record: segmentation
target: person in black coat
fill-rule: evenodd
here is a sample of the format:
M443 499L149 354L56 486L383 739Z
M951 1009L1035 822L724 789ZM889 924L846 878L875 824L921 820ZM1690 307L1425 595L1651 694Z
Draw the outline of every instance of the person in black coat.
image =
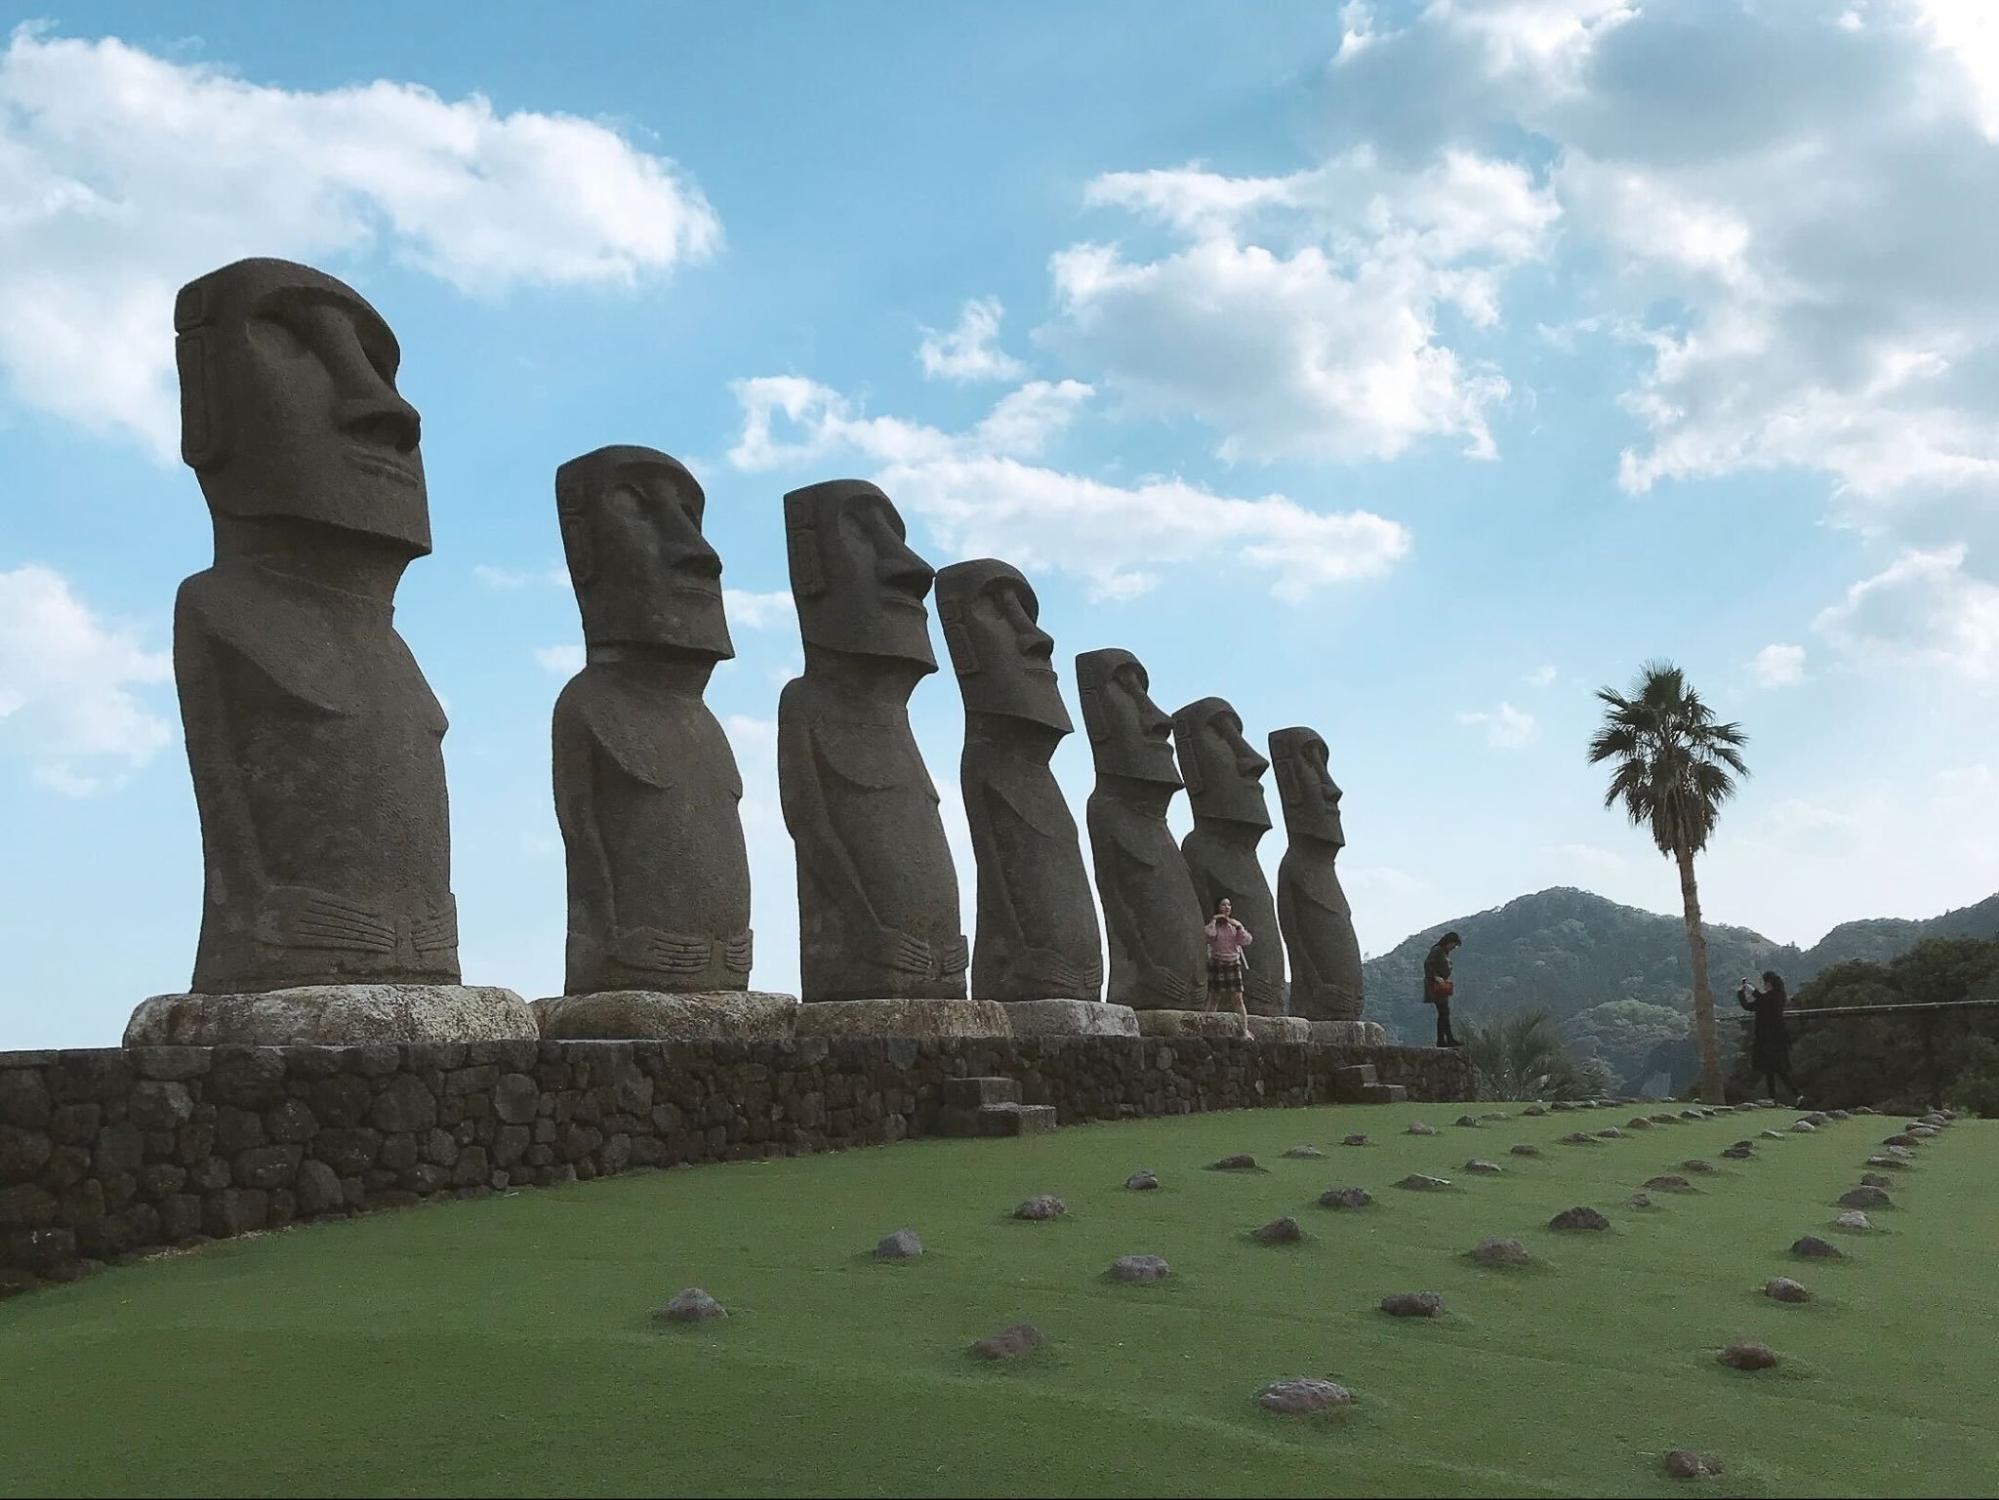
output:
M1444 934L1430 949L1424 961L1423 1000L1436 1008L1437 1018L1436 1046L1441 1047L1459 1047L1451 1025L1450 1002L1454 988L1451 965L1451 955L1463 940L1453 931Z
M1784 1013L1788 998L1784 981L1773 971L1764 971L1760 988L1744 978L1738 991L1738 1004L1754 1016L1751 1053L1752 1074L1765 1078L1770 1098L1778 1098L1777 1081L1781 1077L1788 1092L1795 1096L1798 1092L1789 1070L1788 1034Z

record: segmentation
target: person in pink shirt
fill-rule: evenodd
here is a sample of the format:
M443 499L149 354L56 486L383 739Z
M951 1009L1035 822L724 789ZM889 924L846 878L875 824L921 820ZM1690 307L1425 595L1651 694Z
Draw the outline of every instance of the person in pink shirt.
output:
M1234 1009L1246 1017L1243 972L1246 965L1244 950L1253 940L1253 935L1231 915L1232 903L1227 897L1219 901L1216 914L1205 926L1208 955L1209 985L1205 1011L1214 1011L1220 999L1232 1000Z

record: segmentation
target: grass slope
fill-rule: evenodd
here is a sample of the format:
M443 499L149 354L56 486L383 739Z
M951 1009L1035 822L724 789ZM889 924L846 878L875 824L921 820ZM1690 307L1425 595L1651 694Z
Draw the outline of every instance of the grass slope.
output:
M1869 1238L1831 1233L1832 1204L1890 1122L1864 1118L1760 1145L1758 1161L1720 1162L1720 1147L1790 1116L1763 1112L1657 1129L1590 1148L1556 1144L1561 1133L1625 1120L1607 1110L1455 1128L1450 1106L1256 1111L1068 1129L1041 1140L919 1143L825 1157L676 1171L411 1210L211 1246L0 1305L0 1492L44 1493L1531 1495L1659 1493L1663 1449L1697 1445L1729 1466L1706 1494L1992 1494L1999 1468L1996 1127L1962 1122L1923 1149ZM1356 1405L1327 1419L1279 1419L1252 1404L1262 1383L1294 1374L1330 1374L1356 1391ZM1647 1212L1622 1206L1642 1180L1696 1154L1728 1169ZM966 1344L1023 1317L1042 1327L1053 1347L1003 1367L970 1361ZM726 1323L660 1331L648 1314L687 1284L702 1284L732 1310ZM1505 1272L1474 1267L1461 1253L1488 1233L1519 1236L1546 1266ZM1163 1253L1176 1274L1156 1287L1111 1284L1104 1269L1126 1252ZM1715 1349L1740 1337L1768 1341L1785 1362L1759 1375L1722 1368ZM1386 1318L1375 1304L1400 1290L1441 1291L1448 1310L1437 1322ZM876 1264L866 1254L884 1232L907 1225L925 1239L921 1261ZM1582 1202L1608 1213L1610 1234L1562 1234L1544 1228L1552 1212ZM1785 1247L1815 1230L1849 1246L1845 1263L1793 1263ZM1283 1212L1306 1224L1304 1245L1265 1249L1246 1231ZM1013 1222L1011 1206L1038 1191L1068 1199L1066 1221ZM1820 1295L1805 1307L1768 1302L1759 1287L1774 1274L1794 1274ZM1376 1193L1369 1210L1320 1210L1319 1191L1352 1182ZM1451 1177L1454 1190L1427 1196L1390 1186L1411 1170ZM1255 1174L1203 1171L1214 1157L1247 1149L1266 1167ZM1121 1180L1141 1165L1161 1173L1161 1191L1129 1194ZM1473 1154L1503 1163L1498 1179L1461 1173ZM1282 1149L1309 1140L1325 1160L1283 1160ZM1435 1138L1400 1133L1415 1116L1441 1127ZM1336 1144L1351 1129L1375 1133L1367 1149ZM1539 1160L1508 1155L1516 1140L1543 1146Z

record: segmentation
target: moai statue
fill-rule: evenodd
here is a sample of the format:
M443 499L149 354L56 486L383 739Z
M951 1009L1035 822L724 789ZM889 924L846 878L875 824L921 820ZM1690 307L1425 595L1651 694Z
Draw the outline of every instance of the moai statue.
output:
M1204 917L1188 869L1166 821L1166 810L1181 785L1170 741L1172 723L1149 698L1149 679L1141 663L1128 651L1104 648L1077 656L1076 671L1086 730L1092 743L1097 779L1086 808L1097 886L1103 903L1110 958L1109 999L1139 1010L1192 1010L1203 1005L1207 991Z
M688 993L746 990L751 965L750 882L738 807L743 785L728 739L702 698L714 666L734 654L724 614L720 559L702 535L705 494L688 469L664 453L643 447L613 445L572 460L556 471L556 498L566 557L582 615L587 661L556 701L553 722L554 795L568 860L567 994L616 991Z
M783 688L778 709L778 770L783 814L797 851L803 1001L963 999L969 953L961 925L957 883L934 788L910 729L906 704L918 681L936 670L924 601L935 575L906 544L904 524L886 495L872 484L846 479L789 492L784 501L792 588L804 641L805 672Z
M1102 998L1101 937L1076 825L1048 763L1060 741L1073 730L1052 665L1053 639L1038 627L1039 601L1023 574L1006 562L986 559L946 566L937 576L937 610L967 711L960 780L977 869L977 922L971 974L974 995L1004 1002Z
M1252 1015L1276 1016L1284 1014L1284 959L1275 901L1257 855L1257 845L1272 825L1260 779L1270 764L1245 741L1240 717L1226 700L1210 696L1183 707L1174 716L1174 733L1180 771L1191 801L1195 827L1180 845L1203 913L1211 917L1223 897L1231 900L1233 915L1254 937L1244 984L1245 1006Z
M1291 1014L1315 1021L1356 1021L1363 1010L1362 961L1349 904L1337 877L1335 861L1345 842L1339 808L1342 793L1329 774L1327 743L1311 728L1295 727L1272 732L1268 741L1286 824L1288 846L1279 868L1277 906L1291 969Z
M393 622L394 593L407 565L432 550L417 413L396 391L399 346L380 315L349 286L300 264L253 258L188 283L175 303L183 460L194 469L214 520L215 565L183 582L175 604L174 667L202 833L206 887L191 995L156 997L135 1013L127 1043L532 1037L533 1020L510 991L460 988L440 707Z

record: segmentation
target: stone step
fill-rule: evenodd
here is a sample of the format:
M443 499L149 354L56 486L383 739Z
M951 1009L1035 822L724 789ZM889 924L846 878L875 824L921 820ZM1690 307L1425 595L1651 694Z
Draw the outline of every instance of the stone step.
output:
M1408 1094L1406 1086L1370 1082L1357 1086L1335 1087L1333 1091L1333 1102L1355 1104L1386 1104L1407 1102Z
M967 1077L945 1079L943 1086L943 1102L948 1107L972 1109L991 1104L1019 1104L1021 1096L1018 1081L1005 1077Z
M978 1135L988 1137L1020 1136L1053 1132L1057 1126L1057 1111L1053 1106L1012 1103L999 1103L982 1106L975 1111Z
M1332 1076L1333 1086L1337 1089L1355 1089L1376 1085L1378 1081L1378 1074L1373 1063L1340 1067L1334 1070Z

